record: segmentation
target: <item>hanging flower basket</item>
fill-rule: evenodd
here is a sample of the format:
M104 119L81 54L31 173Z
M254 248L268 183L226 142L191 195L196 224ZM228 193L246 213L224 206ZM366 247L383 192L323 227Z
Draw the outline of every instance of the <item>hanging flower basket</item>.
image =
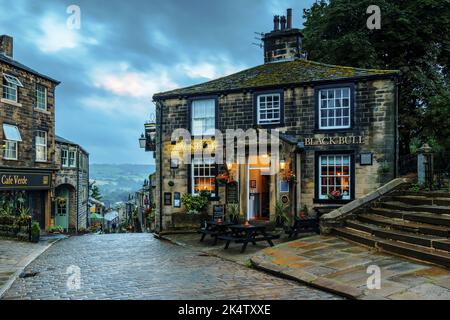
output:
M283 176L283 180L289 183L295 183L297 182L297 178L295 174L292 170L289 170L285 172Z
M216 179L219 185L226 185L226 184L229 180L229 175L226 173L223 173L219 174L216 178Z

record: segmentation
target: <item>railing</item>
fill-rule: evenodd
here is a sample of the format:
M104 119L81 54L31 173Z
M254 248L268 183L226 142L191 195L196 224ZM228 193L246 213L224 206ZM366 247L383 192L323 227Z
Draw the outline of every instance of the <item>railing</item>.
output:
M417 155L404 155L406 156L401 156L399 159L399 172L400 176L403 176L412 173L417 173Z
M450 180L450 152L442 152L434 155L433 165L435 181L434 181L437 188L443 188Z

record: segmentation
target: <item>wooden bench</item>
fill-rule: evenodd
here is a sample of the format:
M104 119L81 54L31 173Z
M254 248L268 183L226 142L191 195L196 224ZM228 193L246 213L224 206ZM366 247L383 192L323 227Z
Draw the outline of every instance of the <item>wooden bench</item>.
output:
M295 217L293 226L288 229L290 230L286 230L285 233L288 234L288 238L296 238L299 234L304 233L311 233L309 232L319 233L319 218L305 219L301 219L297 217Z
M245 251L249 242L256 246L256 242L267 241L270 246L274 246L272 240L278 239L281 236L267 233L265 230L265 227L254 227L254 226L247 228L237 228L240 226L235 226L231 228L232 232L230 234L222 235L218 236L218 240L219 239L226 241L225 249L229 249L228 248L231 242L242 243L241 254Z

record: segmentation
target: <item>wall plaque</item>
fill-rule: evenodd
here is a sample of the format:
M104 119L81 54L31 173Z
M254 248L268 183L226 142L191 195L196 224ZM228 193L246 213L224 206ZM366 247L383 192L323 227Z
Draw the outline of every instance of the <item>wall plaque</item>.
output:
M305 138L304 142L305 146L312 146L335 145L352 145L356 144L357 145L364 144L365 140L364 136L349 136L333 137L327 136L329 137L321 137Z
M224 219L224 205L214 205L213 208L213 220Z
M176 208L180 208L181 206L181 194L179 192L175 192L174 195L174 207Z

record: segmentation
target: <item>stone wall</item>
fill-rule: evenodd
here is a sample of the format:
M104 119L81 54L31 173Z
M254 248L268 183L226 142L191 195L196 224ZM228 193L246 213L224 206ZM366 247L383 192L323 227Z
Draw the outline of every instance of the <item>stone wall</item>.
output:
M384 79L382 80L367 80L355 83L355 99L354 124L351 129L345 129L324 132L316 129L315 119L316 115L315 91L313 86L301 86L290 88L284 88L285 122L286 133L302 141L308 138L357 136L363 136L363 143L356 143L337 145L307 146L301 154L300 176L301 180L299 186L301 190L297 205L298 209L307 204L309 209L322 205L315 197L315 152L327 150L344 151L352 151L355 158L355 199L374 190L395 177L396 141L396 107L395 103L396 89L395 79ZM188 173L185 165L176 170L170 170L170 158L173 147L171 143L171 135L174 130L180 128L188 129L188 99L170 99L160 102L163 106L163 160L163 171L159 170L160 159L158 149L156 160L156 202L159 203L159 174L163 175L162 192L179 192L183 194L188 192ZM254 94L249 92L227 94L218 97L219 104L218 121L219 125L218 129L223 132L227 129L241 129L246 130L254 127ZM163 206L164 226L172 225L171 217L172 213L185 212L184 208L173 208L173 206ZM359 153L367 151L373 153L373 166L361 166L358 159ZM247 196L242 194L245 189L241 187L241 210ZM224 188L220 188L219 192L220 202L224 203ZM239 170L245 175L245 164ZM175 182L173 188L168 185L169 181ZM293 157L293 153L285 153L286 157ZM293 164L296 159L288 158ZM277 189L279 179L275 180ZM157 123L161 123L158 114ZM156 219L159 224L158 213Z

